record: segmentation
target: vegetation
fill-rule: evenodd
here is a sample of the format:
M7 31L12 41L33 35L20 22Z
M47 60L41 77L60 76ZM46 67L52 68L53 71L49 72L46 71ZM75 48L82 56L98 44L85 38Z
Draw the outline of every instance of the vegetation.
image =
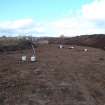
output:
M24 49L31 48L31 43L33 43L29 40L24 39L26 38L19 39L15 38L1 38L0 41L0 52L11 51L21 50Z

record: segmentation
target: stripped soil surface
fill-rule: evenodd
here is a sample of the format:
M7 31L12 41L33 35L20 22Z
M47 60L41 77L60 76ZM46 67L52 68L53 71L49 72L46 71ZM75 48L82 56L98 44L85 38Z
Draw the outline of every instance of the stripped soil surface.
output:
M57 45L42 45L37 47L36 51L37 61L35 62L30 62L30 56L32 56L32 50L28 50L9 52L1 53L0 56L0 105L104 105L105 103L105 51L98 49L87 47L77 46L76 45L74 49L69 49L67 48L71 45L65 45L63 49L59 49ZM27 61L22 63L21 58L22 54L27 56ZM85 47L89 50L86 52L82 51Z

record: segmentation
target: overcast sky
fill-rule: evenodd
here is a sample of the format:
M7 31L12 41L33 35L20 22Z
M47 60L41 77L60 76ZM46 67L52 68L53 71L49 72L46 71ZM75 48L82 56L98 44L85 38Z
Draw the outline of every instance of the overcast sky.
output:
M62 34L64 34L66 36L73 36L87 34L97 34L99 33L104 34L105 32L105 0L0 0L0 35L14 36L17 35L24 35L43 36L59 36Z

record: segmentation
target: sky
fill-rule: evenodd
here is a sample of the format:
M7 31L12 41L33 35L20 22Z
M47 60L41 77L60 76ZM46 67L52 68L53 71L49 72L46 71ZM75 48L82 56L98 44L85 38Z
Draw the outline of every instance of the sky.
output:
M105 0L0 0L0 36L4 36L2 35L9 36L18 36L29 35L38 37L39 36L46 36L53 37L57 36L57 37L63 34L65 36L72 36L92 34L105 34L105 11L104 13L105 7Z

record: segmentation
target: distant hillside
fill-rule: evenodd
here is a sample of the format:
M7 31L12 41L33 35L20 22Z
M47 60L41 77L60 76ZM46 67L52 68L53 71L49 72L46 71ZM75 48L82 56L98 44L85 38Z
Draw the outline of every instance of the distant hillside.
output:
M84 35L75 37L67 38L51 38L49 39L49 43L51 43L55 44L53 43L58 44L62 43L65 44L72 44L76 45L89 46L99 48L104 48L105 46L105 35L103 34L95 34L93 35Z

